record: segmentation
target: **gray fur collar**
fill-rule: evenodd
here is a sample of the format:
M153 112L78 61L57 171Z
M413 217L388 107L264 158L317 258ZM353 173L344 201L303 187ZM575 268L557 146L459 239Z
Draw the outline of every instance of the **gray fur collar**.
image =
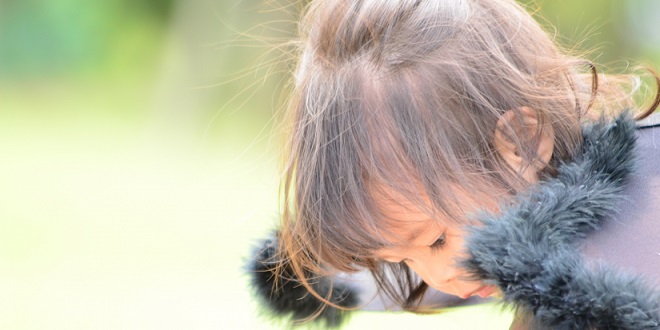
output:
M498 285L504 293L504 302L532 315L536 328L571 329L660 329L660 293L653 290L639 277L627 274L607 265L588 265L577 252L576 240L583 237L613 214L616 203L621 197L622 188L635 164L635 123L627 113L612 122L601 121L583 128L584 141L581 154L571 162L560 165L558 176L545 181L527 194L520 196L499 215L483 214L478 217L482 224L471 228L466 242L470 257L461 263L477 279Z

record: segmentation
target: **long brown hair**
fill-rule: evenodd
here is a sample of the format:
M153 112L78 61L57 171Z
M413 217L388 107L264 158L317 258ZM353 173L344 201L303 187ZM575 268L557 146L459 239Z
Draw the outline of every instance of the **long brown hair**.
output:
M335 271L351 272L366 268L372 272L382 291L405 308L415 309L427 286L404 264L392 264L375 259L372 252L388 246L388 229L393 222L374 203L374 195L395 191L430 213L460 224L463 219L454 207L457 199L446 188L458 185L467 191L484 192L503 187L512 193L525 188L524 180L494 152L491 142L498 121L504 112L526 106L535 110L541 123L535 137L510 136L529 164L534 163L541 129L551 128L555 136L553 157L544 174L551 175L557 162L573 158L581 143L580 124L588 109L610 107L614 96L624 108L633 105L631 94L616 81L600 84L594 66L580 57L565 55L528 13L512 0L390 1L366 0L361 1L325 0L309 4L300 24L300 52L289 107L290 120L283 190L283 221L280 242L281 260L292 268L303 285L321 300L328 300L311 289L306 274L328 275Z

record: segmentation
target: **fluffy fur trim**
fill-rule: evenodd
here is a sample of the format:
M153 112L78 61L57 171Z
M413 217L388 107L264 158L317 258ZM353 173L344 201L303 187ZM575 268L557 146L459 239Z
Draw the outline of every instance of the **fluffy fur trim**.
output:
M248 261L247 270L250 275L253 290L267 314L276 319L290 319L294 325L314 317L314 324L329 328L339 327L349 313L340 309L325 304L313 295L301 284L288 264L278 259L277 232L272 238L264 240L255 250L254 257ZM358 304L357 294L348 287L331 279L313 274L306 274L312 287L320 296L327 297L330 292L330 301L337 305L348 308L355 308ZM276 275L275 267L282 267L281 273Z
M558 176L547 180L503 209L499 215L482 214L478 217L482 225L471 227L467 242L469 258L461 263L477 279L498 285L504 294L504 301L533 314L534 322L553 329L660 329L660 295L638 277L624 273L606 265L588 265L576 251L575 241L600 225L606 218L614 213L616 202L621 199L622 187L634 166L635 124L627 112L613 122L600 121L583 129L584 140L581 154L573 161L560 165Z

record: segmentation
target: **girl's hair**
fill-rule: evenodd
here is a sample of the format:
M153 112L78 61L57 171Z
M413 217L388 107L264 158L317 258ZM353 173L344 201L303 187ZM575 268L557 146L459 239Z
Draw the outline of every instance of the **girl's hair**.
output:
M540 123L534 136L516 134L513 127L505 128L506 133L529 165L537 162L536 150L543 130L550 128L554 133L554 152L542 175L552 175L558 163L573 158L581 144L580 125L589 109L625 108L635 106L630 92L620 80L612 77L604 84L589 61L565 55L526 11L512 0L425 0L377 1L324 0L311 2L300 24L301 46L290 105L291 127L283 188L284 210L280 242L281 260L291 267L303 285L324 302L329 299L311 290L309 274L327 275L334 271L352 272L364 268L370 269L383 292L406 309L415 309L427 286L404 264L387 263L374 258L373 251L390 246L391 230L397 225L396 220L387 217L375 201L393 195L404 196L434 219L460 224L466 221L451 190L457 187L468 192L491 192L498 188L514 193L527 187L527 183L494 152L492 138L498 121L505 112L527 107L535 111Z

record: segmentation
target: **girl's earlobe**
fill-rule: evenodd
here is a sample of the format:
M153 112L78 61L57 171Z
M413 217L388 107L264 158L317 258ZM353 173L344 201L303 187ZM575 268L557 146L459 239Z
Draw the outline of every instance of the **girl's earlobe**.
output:
M534 109L527 107L522 107L506 111L499 119L497 123L492 142L495 150L506 163L510 167L529 183L534 183L538 181L538 173L545 168L551 159L554 148L554 133L551 125L544 125L540 119L538 114Z

